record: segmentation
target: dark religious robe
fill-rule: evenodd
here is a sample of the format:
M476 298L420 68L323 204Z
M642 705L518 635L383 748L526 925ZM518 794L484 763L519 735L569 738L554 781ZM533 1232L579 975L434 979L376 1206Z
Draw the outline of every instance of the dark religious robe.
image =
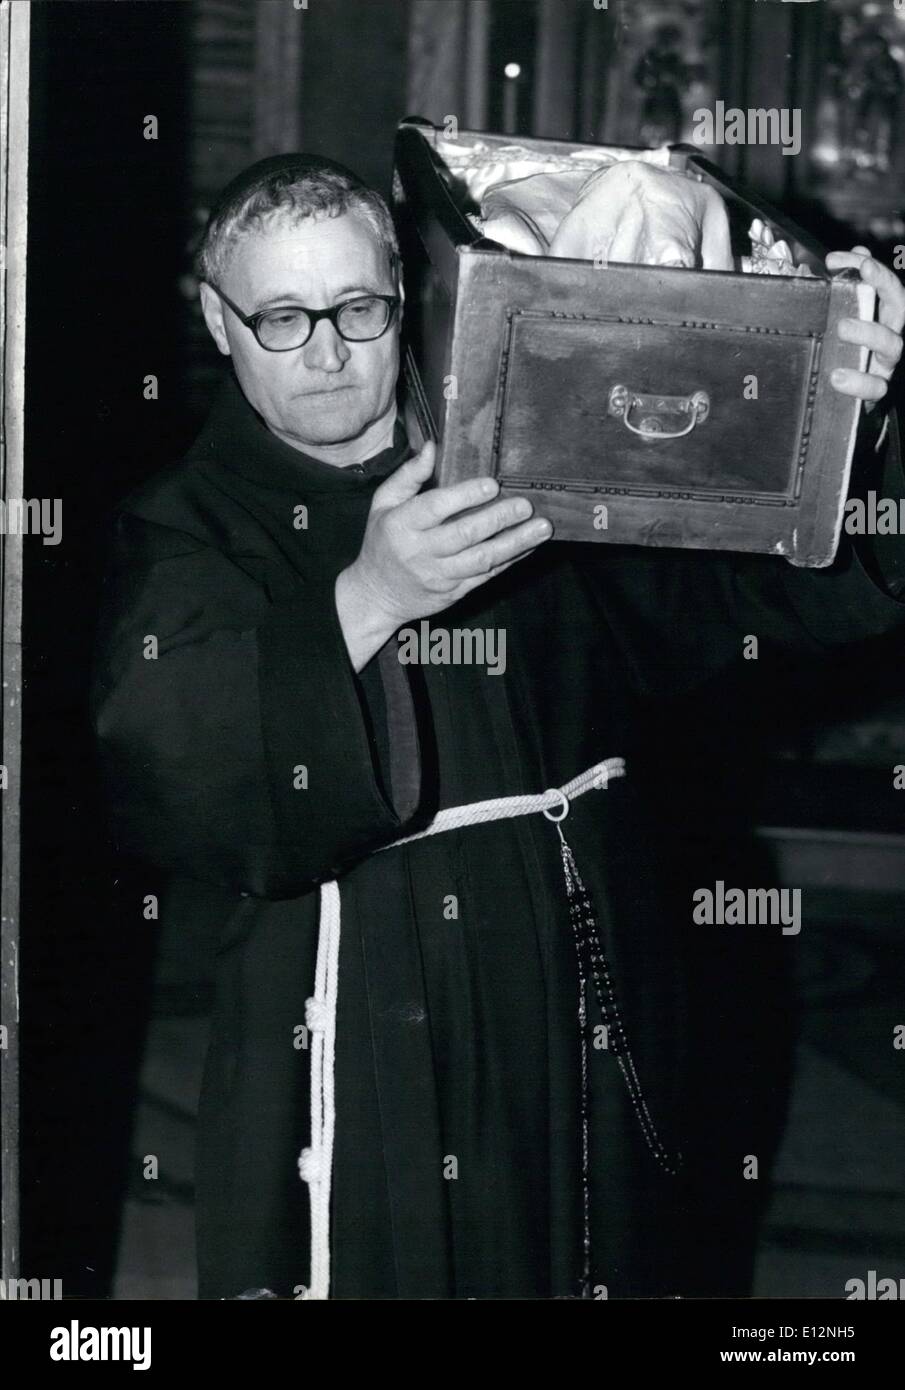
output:
M756 1096L764 1048L721 1032L719 977L704 1000L688 974L693 902L667 908L655 809L675 769L649 753L662 704L739 661L746 635L812 655L890 631L905 619L900 539L868 542L859 556L846 541L831 571L802 571L781 560L551 542L431 621L432 629L505 630L505 671L474 664L402 664L395 639L356 676L348 657L333 598L336 575L357 556L375 487L411 452L400 424L392 447L363 465L337 469L305 456L270 433L230 377L188 457L150 481L118 508L92 695L119 845L194 884L191 903L213 923L214 1005L199 1114L196 1174L200 1297L231 1298L257 1288L290 1298L309 1283L308 1192L296 1163L309 1138L309 1056L303 1031L317 945L319 883L338 879L342 901L337 1033L331 1296L337 1298L579 1297L587 1204L592 1297L744 1293L760 1183L744 1181L745 1155L769 1162L782 1113L773 1095ZM438 809L560 786L606 757L624 757L627 775L574 801L564 826L597 920L634 1083L617 1046L587 1047L588 1163L583 1165L577 967L557 831L542 815L473 826L378 851L425 826ZM762 1041L778 1012L772 990L756 988L753 945L741 986ZM895 418L881 457L867 422L863 457L900 494Z

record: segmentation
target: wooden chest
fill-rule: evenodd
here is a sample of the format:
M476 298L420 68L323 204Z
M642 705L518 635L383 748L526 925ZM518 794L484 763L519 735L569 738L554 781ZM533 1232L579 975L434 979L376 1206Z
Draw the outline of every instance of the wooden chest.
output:
M507 492L529 495L563 540L776 553L803 567L828 565L838 544L860 406L830 386L834 366L864 366L864 351L839 341L835 329L840 317L873 317L873 297L853 270L829 277L820 245L770 207L751 201L689 146L658 152L617 152L694 171L717 189L727 203L734 252L749 253L748 228L757 216L790 244L797 265L809 266L814 278L667 268L519 255L482 236L464 180L441 156L451 148L442 131L414 117L400 124L395 149L394 206L405 264L407 369L423 429L441 442L437 479L443 485L476 475L494 474ZM518 138L543 167L596 154L604 148ZM459 130L454 148L479 163L499 157L511 138Z

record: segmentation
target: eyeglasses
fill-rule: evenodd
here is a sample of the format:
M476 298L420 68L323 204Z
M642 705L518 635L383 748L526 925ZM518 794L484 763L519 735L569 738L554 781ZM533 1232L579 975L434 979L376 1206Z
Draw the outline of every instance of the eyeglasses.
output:
M270 352L291 351L304 345L310 338L317 323L322 319L328 319L340 337L346 341L359 342L376 340L386 332L401 302L399 296L374 294L356 297L327 309L315 310L296 305L280 306L245 315L218 286L211 284L212 288L247 328L251 329L261 347Z

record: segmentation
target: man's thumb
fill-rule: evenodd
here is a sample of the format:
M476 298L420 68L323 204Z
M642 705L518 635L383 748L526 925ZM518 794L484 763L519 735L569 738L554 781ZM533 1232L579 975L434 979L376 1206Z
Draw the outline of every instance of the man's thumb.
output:
M436 457L436 444L428 441L414 457L403 464L375 490L371 505L381 509L402 504L417 495L421 488L433 473Z

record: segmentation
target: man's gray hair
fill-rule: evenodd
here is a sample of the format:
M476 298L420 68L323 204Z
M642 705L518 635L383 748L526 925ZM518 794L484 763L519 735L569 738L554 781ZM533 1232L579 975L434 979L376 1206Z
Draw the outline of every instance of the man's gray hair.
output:
M385 200L343 165L321 157L300 153L265 158L246 169L224 189L213 207L195 259L198 278L210 284L218 285L238 240L250 232L264 230L271 219L285 217L291 222L323 217L335 217L353 211L371 226L388 256L394 279L398 271L398 244L392 219Z

